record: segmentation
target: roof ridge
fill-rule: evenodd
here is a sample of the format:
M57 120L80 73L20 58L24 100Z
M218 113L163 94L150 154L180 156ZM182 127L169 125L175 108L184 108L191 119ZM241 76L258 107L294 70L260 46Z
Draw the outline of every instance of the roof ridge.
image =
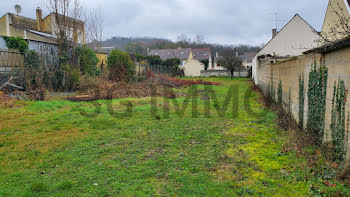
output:
M269 42L267 42L267 43L255 56L259 54L268 44L278 36L280 32L282 32L285 28L286 27L297 17L298 17L308 25L315 33L315 35L317 31L302 17L297 13L298 14L295 14L293 18L285 25L281 29L276 35L276 36L269 40Z

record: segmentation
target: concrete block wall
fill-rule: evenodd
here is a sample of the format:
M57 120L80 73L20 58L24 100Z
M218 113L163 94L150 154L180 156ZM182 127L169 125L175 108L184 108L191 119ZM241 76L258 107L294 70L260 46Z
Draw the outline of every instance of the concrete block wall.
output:
M304 75L305 93L304 127L306 127L307 121L307 105L308 77L314 62L312 61L317 60L318 64L321 57L325 59L325 64L329 71L326 104L325 130L324 141L332 141L332 136L330 131L331 117L332 103L334 87L334 83L339 81L339 79L344 79L346 90L349 90L350 86L350 47L348 48L342 49L328 53L323 55L314 53L300 56L295 60L288 61L283 63L270 64L261 66L258 66L258 85L267 96L268 92L268 87L273 87L275 90L275 98L277 98L277 92L279 83L282 82L283 95L282 93L283 101L283 106L286 111L290 113L297 122L299 121L299 85L298 78L300 75ZM350 99L346 99L346 104L345 108L347 116L350 111ZM350 141L348 141L347 159L350 159ZM348 124L346 121L346 129Z

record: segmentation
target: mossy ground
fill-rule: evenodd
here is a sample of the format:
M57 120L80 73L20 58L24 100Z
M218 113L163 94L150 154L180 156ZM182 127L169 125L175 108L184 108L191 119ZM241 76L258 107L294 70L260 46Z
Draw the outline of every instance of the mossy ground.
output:
M322 186L321 175L315 176L304 157L299 155L294 150L283 151L288 142L288 132L280 130L275 122L276 115L258 102L259 95L253 92L249 98L245 97L248 90L252 87L247 79L211 78L205 80L222 82L222 86L213 86L218 102L217 104L211 103L211 118L204 117L206 98L201 94L198 99L198 117L193 117L190 104L182 117L176 112L171 100L167 109L170 109L169 118L163 116L163 98L158 98L158 115L152 115L151 98L133 98L114 100L112 105L119 116L112 116L107 109L105 100L87 103L77 103L60 100L41 102L17 102L13 105L0 107L0 196L173 196L301 196L317 194L332 195L332 192L347 192L345 187L338 184L336 188ZM229 104L227 113L223 116L218 116L214 105L223 106L228 88L232 85L238 87L239 101L237 116L232 117L232 103ZM125 101L130 101L133 105L133 112L130 117L123 114ZM249 114L244 102L249 100L252 112L256 115ZM185 98L177 98L178 103L182 104ZM100 113L94 115L95 110L100 108ZM197 86L198 90L204 90L204 86ZM175 91L188 91L184 89ZM90 115L82 115L83 112Z

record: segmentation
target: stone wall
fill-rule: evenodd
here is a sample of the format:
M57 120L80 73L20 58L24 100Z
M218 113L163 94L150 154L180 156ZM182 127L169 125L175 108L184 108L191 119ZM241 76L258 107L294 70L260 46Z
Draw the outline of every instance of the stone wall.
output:
M350 47L341 49L321 55L322 54L312 53L300 56L297 59L281 63L271 64L262 64L257 67L258 80L258 84L266 96L268 93L268 89L274 89L275 97L277 99L277 92L279 83L281 82L283 91L283 108L292 115L294 119L298 122L299 118L299 84L298 79L299 75L304 75L305 81L305 99L304 122L304 127L306 127L307 119L307 86L309 73L314 60L317 60L318 64L321 57L324 58L326 66L329 70L326 105L325 132L324 141L332 141L330 130L332 101L333 97L334 83L340 79L344 80L346 89L349 90L350 86ZM346 112L346 120L348 117L348 112L350 112L350 99L346 99L346 104L345 108ZM348 147L347 158L350 159L350 143L348 140ZM346 129L348 124L346 121Z
M220 77L224 76L226 77L231 76L231 71L229 70L201 70L201 77ZM240 72L234 72L234 77L248 77L249 75L249 74L248 70L244 70Z

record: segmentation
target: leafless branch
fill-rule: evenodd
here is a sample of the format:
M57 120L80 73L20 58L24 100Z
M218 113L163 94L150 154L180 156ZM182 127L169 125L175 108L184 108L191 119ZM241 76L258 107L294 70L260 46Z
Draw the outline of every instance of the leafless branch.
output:
M321 32L320 35L320 43L322 44L326 44L333 43L334 41L342 39L347 37L350 36L350 15L348 14L348 10L344 10L344 8L338 3L335 5L331 3L330 4L331 12L333 12L334 13L336 17L335 17L334 21L330 21L329 24L327 24L330 28L328 32Z
M85 24L86 40L89 46L92 48L100 50L102 46L103 30L104 26L103 25L103 14L101 8L91 10L85 13Z

